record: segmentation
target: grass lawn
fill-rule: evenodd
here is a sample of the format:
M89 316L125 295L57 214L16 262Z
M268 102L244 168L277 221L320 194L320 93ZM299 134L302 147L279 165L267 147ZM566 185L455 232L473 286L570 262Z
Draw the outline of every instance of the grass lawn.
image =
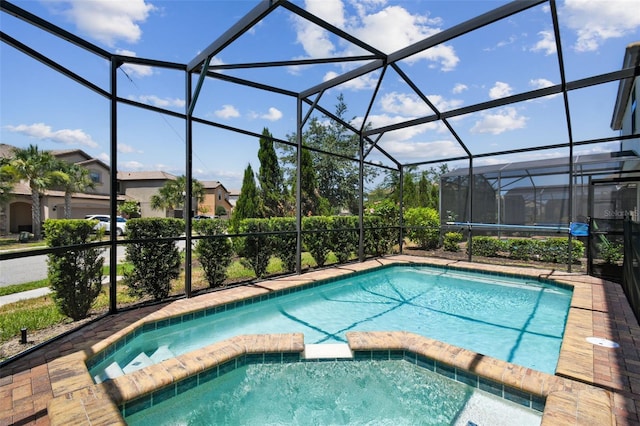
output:
M30 331L42 330L59 324L72 322L59 312L52 297L49 295L0 306L0 343L5 342L14 337L20 335L21 328L26 328ZM235 281L249 280L255 278L254 271L243 262L236 260L228 268L228 280ZM48 286L48 280L46 279L29 283L0 288L3 295ZM105 285L103 291L94 303L94 310L99 311L107 311L109 304L108 285ZM137 302L137 299L129 295L125 286L117 285L117 298L118 304L128 304ZM202 274L201 268L197 267L193 269L193 281L194 287L205 289L209 286ZM278 274L284 272L281 261L276 258L271 258L267 270L267 274ZM303 253L302 260L302 268L317 266L310 253ZM184 274L173 285L172 294L181 294L184 290ZM133 265L124 263L117 266L117 275L122 276L126 270ZM329 254L326 264L331 264L337 261L333 254ZM102 271L106 276L109 272L109 268L105 267Z

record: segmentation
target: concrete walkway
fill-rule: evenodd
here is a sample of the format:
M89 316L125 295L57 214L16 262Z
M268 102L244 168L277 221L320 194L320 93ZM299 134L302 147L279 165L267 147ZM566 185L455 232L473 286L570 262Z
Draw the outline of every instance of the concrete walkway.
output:
M0 296L0 306L8 304L17 302L23 300L44 296L51 293L53 291L47 287L44 287L36 289L15 293L3 296ZM102 284L109 284L109 277L107 276L103 278ZM121 276L117 276L115 281L119 281L123 278Z
M43 287L39 288L22 292L10 294L4 296L0 296L0 306L28 299L40 297L48 294L53 291L47 287Z

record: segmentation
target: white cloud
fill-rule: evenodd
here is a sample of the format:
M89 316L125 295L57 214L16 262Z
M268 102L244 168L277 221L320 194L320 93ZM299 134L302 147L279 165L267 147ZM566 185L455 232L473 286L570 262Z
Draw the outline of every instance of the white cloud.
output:
M129 99L138 101L139 102L163 108L171 107L184 108L186 103L184 99L174 98L161 98L157 96L153 95L142 95L138 96L129 96Z
M276 121L282 118L283 115L281 111L274 107L270 107L268 111L268 113L262 115L259 117L270 121Z
M378 73L370 73L353 79L343 83L336 87L347 89L354 90L361 90L372 89L376 87L378 80ZM332 71L328 71L323 78L323 81L328 81L340 75Z
M50 126L43 123L36 123L29 125L23 125L13 126L9 125L5 127L12 132L21 134L41 140L49 140L53 142L67 145L76 146L76 145L94 148L98 146L98 143L93 140L90 135L86 134L82 129L63 129L54 131Z
M468 86L466 85L461 83L457 83L452 90L452 93L457 94L461 93L464 91L468 90Z
M122 169L125 170L130 170L137 171L145 169L145 165L137 161L130 161L123 164L122 165ZM161 170L163 169L159 169L157 170Z
M449 140L440 140L425 142L408 142L397 140L392 140L386 141L382 140L379 145L387 152L395 157L407 160L416 161L438 158L445 158L448 156L455 156L464 154L463 149L456 142Z
M239 117L240 115L239 111L233 106L228 104L226 104L220 109L215 111L214 114L218 117L226 119L235 118Z
M489 97L492 99L496 99L505 97L510 96L513 92L511 86L507 83L497 81L493 87L489 91Z
M118 143L117 148L118 152L125 153L143 153L143 151L137 149L127 144L122 143Z
M151 12L157 9L154 6L142 0L115 1L111 0L70 0L62 2L64 9L62 13L82 32L110 46L114 46L117 41L122 40L129 43L135 43L141 38L142 32L139 24L145 22Z
M103 152L96 157L100 160L108 164L109 164L110 161L110 157L107 153Z
M350 33L386 53L391 53L412 44L431 36L441 31L439 26L442 22L440 18L431 18L427 15L411 15L407 10L400 6L389 6L377 12L361 17L361 22L349 29ZM427 60L439 65L442 71L449 71L454 70L459 60L453 47L445 44L441 44L407 58L407 62L415 62L419 60Z
M529 81L529 85L534 89L540 89L548 87L554 86L553 82L547 79L541 78L537 78L539 79L532 79ZM539 99L550 99L562 95L559 93L556 94L548 95L541 98Z
M530 50L536 52L543 52L547 55L551 55L556 53L556 48L555 37L552 31L542 31L538 32L540 39Z
M529 85L531 86L535 89L550 87L554 85L554 83L549 80L543 78L539 78L537 79L533 79L529 81Z
M561 12L566 19L567 26L576 32L577 38L574 47L578 52L595 51L609 38L618 38L633 33L640 25L640 0L617 0L605 1L583 0L566 0Z
M120 67L128 76L147 77L153 75L153 68L145 65L133 64L125 63ZM128 56L135 57L137 56L135 52L128 50L121 49L117 49L116 53L123 56Z
M506 107L492 114L487 112L481 113L481 119L477 121L471 129L471 133L489 133L495 135L497 135L507 131L524 128L526 125L527 118L521 115L520 116L514 107Z
M431 18L427 15L413 15L401 6L388 6L382 1L369 1L364 4L356 5L358 16L346 17L343 2L339 0L321 1L307 0L305 4L306 9L385 53L391 53L440 32L440 26L442 22L440 18ZM301 44L307 55L314 58L335 56L341 54L347 55L362 54L362 49L350 45L343 51L332 41L328 32L307 21L297 18L295 22L297 34L297 42ZM444 71L454 70L459 60L452 45L440 44L406 59L410 63L422 60L430 61Z
M421 99L417 95L392 92L383 96L380 101L380 105L383 111L388 113L399 114L410 118L434 114L434 111ZM439 111L449 110L462 105L463 101L454 99L446 99L439 95L428 95L426 96Z
M511 35L508 39L499 41L495 46L483 49L485 51L493 51L506 46L514 43L517 39L517 37L513 35Z

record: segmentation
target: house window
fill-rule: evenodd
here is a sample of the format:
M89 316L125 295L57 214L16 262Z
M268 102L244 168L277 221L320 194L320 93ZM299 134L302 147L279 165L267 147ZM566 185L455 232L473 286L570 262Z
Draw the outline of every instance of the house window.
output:
M91 170L93 171L90 171L90 178L92 182L96 183L100 183L101 181L101 176L100 172L95 171Z
M222 191L220 190L218 190L218 201L222 200Z

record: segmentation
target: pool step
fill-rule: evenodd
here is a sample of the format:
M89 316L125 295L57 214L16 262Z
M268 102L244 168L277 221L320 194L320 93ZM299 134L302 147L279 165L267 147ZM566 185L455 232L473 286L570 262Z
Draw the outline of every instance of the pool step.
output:
M108 366L99 374L94 377L95 383L101 383L107 380L124 375L125 374L121 368L118 363L114 362Z
M167 359L175 357L175 354L171 351L167 345L163 345L163 346L158 347L158 349L152 354L150 358L154 363L158 363L163 361Z
M122 369L125 374L131 373L140 369L154 364L153 360L143 352L138 355L129 363Z
M302 356L306 359L353 359L353 354L347 344L305 344L305 348Z

